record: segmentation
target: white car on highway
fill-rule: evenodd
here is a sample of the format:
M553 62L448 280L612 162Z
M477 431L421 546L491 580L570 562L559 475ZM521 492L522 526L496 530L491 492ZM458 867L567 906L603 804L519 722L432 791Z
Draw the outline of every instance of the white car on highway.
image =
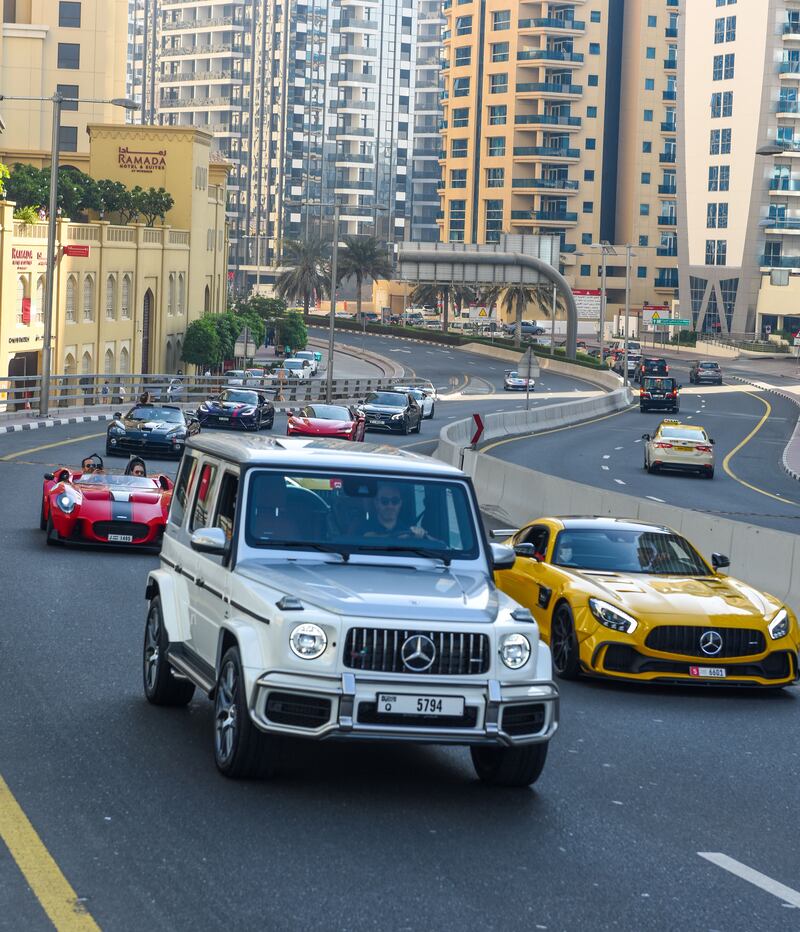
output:
M460 470L432 459L369 444L343 445L341 441L200 434L188 442L178 473L158 568L149 574L146 591L148 605L143 652L143 684L146 697L154 705L188 705L197 689L214 701L213 748L217 768L228 777L270 776L292 750L280 738L386 740L469 746L477 775L486 784L523 787L538 780L558 721L558 693L552 679L551 655L530 612L495 587L493 572L514 566L512 548L486 542L474 489Z
M430 393L420 386L399 385L393 386L390 390L412 395L422 410L422 415L424 419L433 419L435 410L435 393Z
M312 351L306 350L302 350L295 353L292 359L299 359L308 362L310 373L312 377L317 375L319 365L315 353Z

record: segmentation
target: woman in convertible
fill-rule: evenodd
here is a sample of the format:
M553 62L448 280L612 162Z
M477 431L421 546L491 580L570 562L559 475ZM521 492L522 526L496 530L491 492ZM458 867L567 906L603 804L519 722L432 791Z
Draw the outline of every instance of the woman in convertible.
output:
M132 455L125 469L125 475L128 475L140 477L146 477L147 473L145 461L140 457Z

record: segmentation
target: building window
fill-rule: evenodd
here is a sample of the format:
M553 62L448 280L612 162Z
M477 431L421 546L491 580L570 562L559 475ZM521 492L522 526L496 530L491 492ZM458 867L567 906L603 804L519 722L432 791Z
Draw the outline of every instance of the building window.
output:
M705 265L711 265L715 264L716 246L716 240L711 239L706 241L705 250Z
M718 204L718 209L717 226L721 229L726 229L728 226L728 210L729 206L727 202L722 202Z
M177 309L177 315L183 315L185 308L185 273L181 272L178 276L178 286Z
M462 128L468 126L469 122L469 108L455 108L452 112L452 128Z
M506 93L508 90L508 73L490 74L490 93L494 94L499 93Z
M710 166L708 174L708 191L717 191L719 184L719 166Z
M707 204L707 228L716 228L717 224L717 206L714 202Z
M724 165L719 167L719 191L728 191L730 182L730 166Z
M65 319L67 323L76 323L76 317L77 280L74 275L70 275L67 280L66 287L65 312Z
M595 171L591 169L584 169L584 181L594 181L595 177Z
M641 172L641 184L645 185L649 185L651 182L651 174L648 172Z
M591 275L591 266L587 264L582 264L580 267L580 277L587 277Z
M69 0L62 0L59 3L59 21L58 26L66 28L81 28L81 2L69 2Z
M645 91L653 91L655 88L655 82L653 78L645 78Z
M509 61L509 42L492 43L491 50L491 61L496 63Z
M647 266L637 266L637 276L639 279L643 279L647 277Z
M649 109L645 109L643 112L643 118L644 122L653 122L653 111Z
M174 273L170 273L168 277L167 300L167 316L174 316L175 298L175 290L176 282Z
M451 188L460 188L465 189L467 185L467 169L453 169L450 173L450 184Z
M649 28L655 28L657 25L657 17L654 15L648 15L647 20L647 24Z
M42 323L43 321L44 293L45 295L45 276L41 275L37 283L36 294L35 323Z
M587 110L586 112L587 118L597 118L597 106L587 106Z
M501 168L491 168L487 169L487 179L486 183L488 188L502 188L504 185L504 168L500 167Z
M649 244L649 237L646 235L640 235L638 239L638 245L641 247L647 247Z
M655 60L656 56L656 51L655 47L646 47L646 58L649 60Z
M485 242L490 243L494 243L499 242L503 224L503 201L499 199L486 200Z
M468 140L465 138L460 138L451 140L451 158L466 158L467 154Z
M715 55L713 59L712 76L712 80L719 81L723 79L723 67L724 55Z
M601 23L601 13L598 9L594 11L591 11L590 18L591 23Z
M462 16L456 17L456 35L459 36L471 35L472 29L472 18L471 14L466 16Z
M455 48L455 57L454 62L456 67L467 66L471 64L471 46L463 46Z
M735 41L736 37L736 15L726 17L725 36L725 42Z
M107 320L114 320L116 315L116 284L114 275L109 275L107 279L106 296L106 308L105 315Z
M724 129L721 133L720 154L730 154L731 150L732 133L732 129Z
M641 216L645 217L650 215L650 205L646 203L641 203L639 212Z
M729 53L724 56L724 79L733 79L735 72L735 57L734 53Z
M492 17L493 29L497 31L508 30L510 29L510 21L511 15L510 10L505 10L503 11L497 11L493 12Z
M727 259L727 241L723 240L716 240L716 264L722 266L726 265Z
M452 200L449 206L450 213L449 220L449 230L448 237L450 242L463 242L465 230L466 200Z
M83 291L83 322L92 322L94 319L94 280L92 275L87 274L84 278Z
M488 148L487 152L488 156L504 156L506 150L505 137L488 137Z
M493 105L488 108L488 121L489 125L505 125L507 120L507 105Z
M80 45L76 43L58 43L57 50L57 67L60 69L69 69L76 70L80 69Z
M593 201L584 201L582 207L583 213L593 213Z
M714 30L714 44L722 44L725 40L725 20L723 16L719 18L715 19Z
M589 74L587 80L588 86L595 87L599 86L599 80L598 75L594 74Z
M710 135L710 146L709 151L711 155L716 155L720 154L720 148L721 130L711 130Z
M77 99L79 96L79 86L75 85L57 84L57 92L63 97L69 99L62 101L61 108L62 112L69 111L77 111L79 107ZM68 98L74 98L72 101Z
M733 101L733 92L728 92L722 93L722 117L732 117Z
M131 315L131 280L129 275L125 274L122 279L121 290L120 315L122 319L130 319Z
M600 55L600 44L592 41L589 45L589 54L594 55Z
M596 138L587 138L585 142L586 148L588 150L596 150Z
M453 97L459 97L468 96L470 88L470 77L460 77L453 80Z
M59 126L59 151L64 152L77 152L77 127L65 126Z

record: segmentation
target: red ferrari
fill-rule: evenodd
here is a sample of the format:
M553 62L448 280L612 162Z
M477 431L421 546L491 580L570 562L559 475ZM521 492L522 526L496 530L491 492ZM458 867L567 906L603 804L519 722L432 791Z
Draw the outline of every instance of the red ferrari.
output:
M76 543L159 549L167 518L173 487L172 481L167 475L139 476L99 473L73 473L67 468L59 467L52 473L45 473L42 496L40 527L47 532L47 544Z
M360 442L364 441L366 420L365 415L356 409L342 405L314 404L295 410L288 409L287 434L291 436L332 437Z

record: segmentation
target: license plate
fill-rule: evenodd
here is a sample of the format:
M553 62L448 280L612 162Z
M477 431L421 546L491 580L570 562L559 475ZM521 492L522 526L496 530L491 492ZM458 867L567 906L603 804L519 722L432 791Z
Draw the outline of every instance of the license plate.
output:
M675 446L675 450L682 452L689 452L693 451L694 448L690 446Z
M464 697L445 697L433 695L383 694L377 694L377 713L384 714L447 716L461 717L464 713Z
M229 421L230 419L229 417L225 416L218 416L218 420L223 421Z
M133 541L133 535L109 534L107 538L109 542L130 543Z
M706 667L690 666L689 670L690 676L697 677L720 678L726 678L727 673L725 668L713 667Z

